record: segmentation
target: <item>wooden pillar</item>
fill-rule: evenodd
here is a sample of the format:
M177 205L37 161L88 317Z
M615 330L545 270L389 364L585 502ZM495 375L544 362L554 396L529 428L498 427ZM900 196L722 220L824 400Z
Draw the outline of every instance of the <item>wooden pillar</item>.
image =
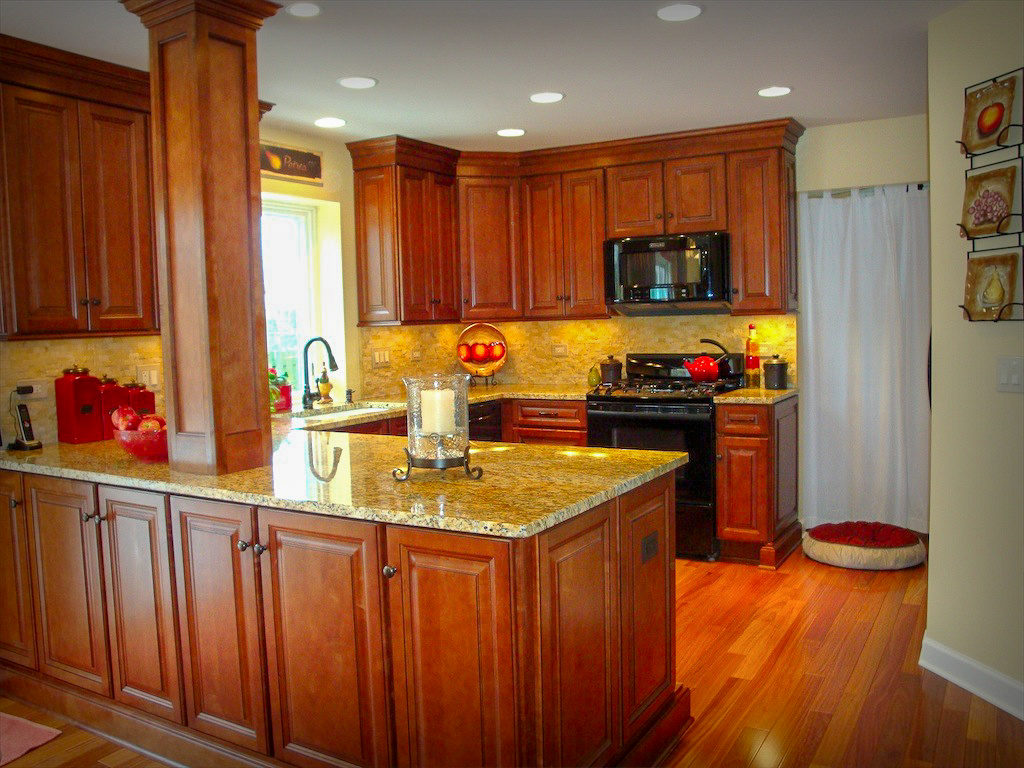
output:
M271 457L271 445L265 321L259 229L260 205L256 31L280 6L266 0L120 0L149 29L154 195L170 466L174 469L205 474L220 474L268 465Z

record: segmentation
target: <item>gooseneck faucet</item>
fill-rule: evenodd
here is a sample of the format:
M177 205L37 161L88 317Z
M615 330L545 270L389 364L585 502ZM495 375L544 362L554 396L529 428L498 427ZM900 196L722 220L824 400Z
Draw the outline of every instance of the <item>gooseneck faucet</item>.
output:
M317 336L307 341L303 349L303 365L305 384L302 402L304 410L308 410L315 401L319 399L319 395L314 395L310 386L310 372L308 358L308 351L310 346L316 341L322 342L327 352L328 358L328 365L331 371L338 371L338 366L329 343L323 337Z

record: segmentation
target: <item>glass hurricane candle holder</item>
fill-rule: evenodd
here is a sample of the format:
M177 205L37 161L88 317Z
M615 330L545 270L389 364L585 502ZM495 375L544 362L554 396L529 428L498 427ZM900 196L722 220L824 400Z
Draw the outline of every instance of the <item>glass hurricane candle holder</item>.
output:
M402 380L407 390L407 412L408 444L406 448L407 466L405 470L395 469L392 474L399 481L407 481L413 467L445 470L449 468L463 467L467 475L475 479L482 477L482 468L471 469L469 463L468 394L469 374L444 375L435 374L427 377L404 377Z

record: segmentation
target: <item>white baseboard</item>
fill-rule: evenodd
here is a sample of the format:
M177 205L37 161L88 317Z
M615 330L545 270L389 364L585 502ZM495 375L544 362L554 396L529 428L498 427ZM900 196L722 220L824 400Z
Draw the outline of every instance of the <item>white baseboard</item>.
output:
M931 639L926 635L923 639L919 665L976 695L1017 718L1024 720L1024 684L950 648Z

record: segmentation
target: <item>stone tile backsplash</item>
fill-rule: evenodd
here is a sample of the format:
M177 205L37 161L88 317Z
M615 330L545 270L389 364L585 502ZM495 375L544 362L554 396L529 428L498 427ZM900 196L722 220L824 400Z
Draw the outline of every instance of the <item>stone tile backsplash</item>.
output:
M495 376L499 383L516 385L585 388L590 368L611 353L622 360L627 352L696 351L705 347L712 356L716 349L700 345L699 338L715 338L732 351L743 352L749 323L756 323L763 358L776 354L790 362L790 384L796 384L796 314L777 316L736 317L716 315L568 320L494 323L506 337L509 347L508 362ZM361 329L362 391L356 393L357 399L404 396L401 376L461 371L455 352L458 338L466 324L393 327L367 327ZM372 351L386 348L390 353L390 367L372 368ZM568 357L554 357L551 347L561 344L567 347ZM413 360L412 353L419 349L421 360Z
M17 382L32 379L47 381L44 399L28 401L35 431L40 440L47 444L55 442L57 433L54 380L62 374L63 369L76 363L86 367L96 376L107 374L122 382L135 378L137 365L161 365L160 380L163 384L161 345L160 336L137 336L133 337L113 337L0 342L0 430L5 444L13 440L15 435L15 423L9 408L9 397ZM157 412L164 413L163 386L154 390Z

